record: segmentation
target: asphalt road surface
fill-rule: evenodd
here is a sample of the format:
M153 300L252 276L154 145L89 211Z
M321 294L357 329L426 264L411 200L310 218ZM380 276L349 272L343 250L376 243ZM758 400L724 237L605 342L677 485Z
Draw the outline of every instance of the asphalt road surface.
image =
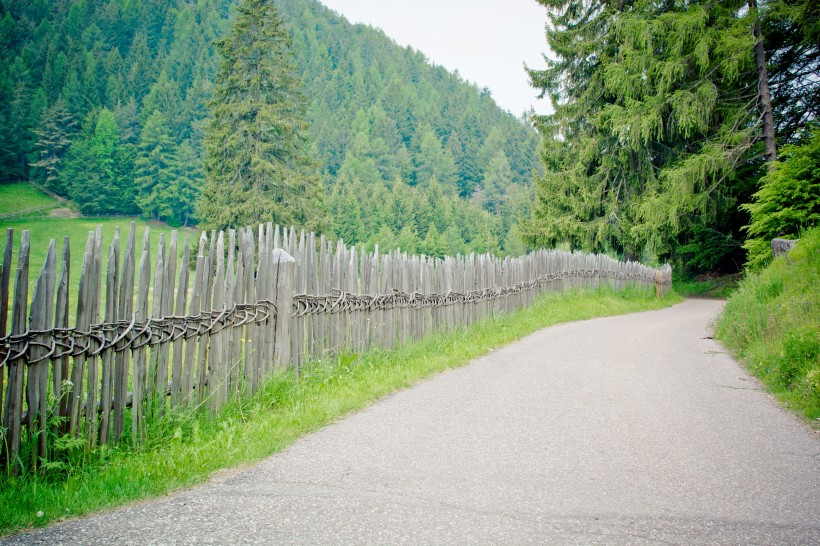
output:
M719 301L691 300L666 310L575 323L545 329L461 368L435 377L307 437L260 464L179 494L10 538L12 544L724 544L820 544L820 438L777 405L710 336L710 323L722 307Z

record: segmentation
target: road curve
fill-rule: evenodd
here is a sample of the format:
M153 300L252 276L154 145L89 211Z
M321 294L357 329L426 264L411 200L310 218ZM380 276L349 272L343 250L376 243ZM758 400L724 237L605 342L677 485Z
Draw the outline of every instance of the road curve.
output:
M820 438L774 403L710 335L710 323L722 307L720 301L692 300L665 310L580 322L544 329L461 368L437 376L305 438L257 466L172 496L6 539L11 544L731 544L820 544Z

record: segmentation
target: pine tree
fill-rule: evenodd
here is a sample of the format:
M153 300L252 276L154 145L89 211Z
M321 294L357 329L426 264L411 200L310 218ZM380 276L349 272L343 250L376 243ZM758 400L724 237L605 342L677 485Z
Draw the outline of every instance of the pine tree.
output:
M418 250L419 242L419 238L415 228L411 225L406 225L399 233L395 240L396 246L404 252L411 254L415 254Z
M455 163L449 150L444 148L432 129L428 127L416 133L416 141L414 145L415 153L413 162L415 166L414 179L415 186L426 187L432 178L436 178L446 193L453 194L457 193L457 175Z
M512 171L506 155L502 149L499 149L490 159L488 163L483 170L483 176L481 184L481 190L479 202L480 206L493 213L500 211L503 205L504 194L505 190L509 185L512 178Z
M446 255L450 256L454 256L465 253L465 244L458 227L454 225L449 225L442 235L445 242Z
M198 216L205 228L222 229L229 226L248 225L270 221L285 225L291 224L311 229L322 228L324 223L319 179L309 152L303 97L289 57L289 38L272 0L246 0L237 8L238 14L229 34L215 44L222 58L220 71L214 86L211 108L212 117L206 133L206 185L199 203Z
M67 191L62 176L63 159L68 150L73 132L74 123L63 100L59 98L54 104L43 112L39 127L34 131L37 136L36 149L40 159L32 165L43 172L42 179L46 187L61 195L67 196Z
M135 153L132 145L123 144L120 140L118 127L113 113L104 108L99 114L92 112L87 116L80 134L73 141L66 158L64 179L70 181L69 193L71 198L79 205L81 211L86 214L102 214L113 213L128 214L137 212L136 195L133 179Z
M177 147L176 163L172 165L172 182L169 193L169 198L174 215L174 219L168 219L169 224L187 226L194 217L195 213L195 204L199 197L204 176L201 165L201 161L189 139L185 140Z
M447 253L447 243L438 230L435 224L431 224L428 230L425 238L421 243L419 247L420 252L428 256L438 258L443 258Z
M361 182L354 178L354 182L349 182L340 180L336 185L330 201L334 219L334 231L337 236L348 244L356 244L364 239L361 204L356 193L356 186L361 187Z
M749 253L747 265L751 268L757 268L765 264L771 257L771 239L776 237L799 238L802 231L820 225L820 128L815 128L802 144L784 147L782 151L785 160L779 163L763 177L761 189L754 195L754 201L743 206L751 215L750 225L746 227L749 237L744 244Z
M174 182L174 168L177 164L177 150L171 138L167 121L164 115L158 110L154 110L146 122L140 137L135 165L135 184L138 189L137 202L144 216L154 219L166 219L174 216L174 203L171 197L171 188Z

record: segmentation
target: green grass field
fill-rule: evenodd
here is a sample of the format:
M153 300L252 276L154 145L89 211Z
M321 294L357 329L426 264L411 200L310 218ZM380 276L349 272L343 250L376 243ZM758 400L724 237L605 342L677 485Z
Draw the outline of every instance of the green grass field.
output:
M12 183L10 184L0 184L0 215L44 206L57 205L56 201L27 183Z
M494 349L544 327L559 323L666 307L681 300L675 293L657 300L653 291L599 289L595 291L544 294L533 306L499 318L490 319L451 333L434 335L393 350L375 350L362 356L350 355L306 366L299 380L289 371L270 378L256 395L248 400L234 399L216 415L204 410L173 416L151 426L148 441L135 451L127 447L101 448L78 458L55 475L18 477L0 476L0 534L7 534L21 528L44 525L54 521L157 496L205 481L215 471L252 463L281 450L302 437L397 390L405 388L446 369L458 367Z

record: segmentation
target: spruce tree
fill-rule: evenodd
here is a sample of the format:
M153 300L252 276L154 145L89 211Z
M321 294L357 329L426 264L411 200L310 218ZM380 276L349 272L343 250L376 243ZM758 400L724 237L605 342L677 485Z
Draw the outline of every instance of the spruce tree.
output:
M778 163L762 179L761 189L754 195L754 201L743 206L751 215L750 225L746 228L749 236L744 245L748 251L747 267L754 269L765 265L771 257L771 240L776 237L799 238L804 230L820 225L820 128L815 127L801 144L787 146L782 149L784 161Z
M303 96L290 59L290 40L272 0L246 0L237 8L238 14L229 34L215 43L221 57L221 66L213 90L213 99L210 104L211 116L205 139L205 162L206 184L198 205L198 214L203 228L218 229L270 221L320 230L324 223L318 174L310 154Z
M198 200L204 175L202 171L201 161L189 139L185 140L177 148L176 162L172 166L172 184L169 193L169 197L175 216L174 220L169 219L169 224L186 226L195 215L194 205Z
M133 180L134 158L135 154L133 146L120 142L119 130L113 113L105 108L98 113L92 112L87 116L80 133L73 141L65 160L64 180L70 181L69 195L77 203L84 214L103 214L114 213L127 214L137 212L136 195Z
M447 253L447 243L438 230L435 224L431 224L424 239L419 246L419 251L428 256L438 258L443 258Z
M556 57L544 71L530 70L532 84L550 96L556 110L553 115L538 119L537 125L546 137L542 153L547 173L537 181L537 202L525 234L531 245L553 245L563 242L590 250L611 250L645 258L674 256L675 249L686 242L695 225L716 230L719 219L737 208L738 199L745 200L735 174L739 167L754 162L752 148L759 133L757 106L758 79L753 52L755 14L750 14L745 2L579 2L567 0L539 0L549 11L547 40Z
M69 147L74 125L75 125L62 99L58 99L54 104L43 112L39 127L35 131L37 138L35 146L40 159L32 165L42 172L42 180L49 189L61 195L66 196L68 190L65 186L62 177L63 159Z
M166 219L174 216L174 203L171 197L171 188L174 182L174 174L173 170L177 163L177 148L171 137L167 120L160 110L155 110L147 120L141 133L137 158L135 164L135 184L138 190L137 202L144 216L154 219Z

